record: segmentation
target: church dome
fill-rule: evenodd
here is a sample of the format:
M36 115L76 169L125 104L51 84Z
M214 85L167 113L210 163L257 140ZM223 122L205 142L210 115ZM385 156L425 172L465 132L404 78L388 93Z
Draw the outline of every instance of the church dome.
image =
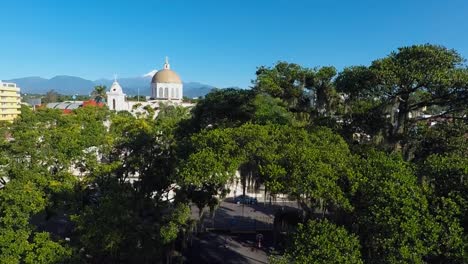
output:
M170 69L170 65L168 61L168 59L166 56L166 60L164 65L164 69L159 71L154 75L152 79L152 83L176 83L181 84L182 82L178 74Z
M175 72L169 69L164 69L159 71L153 76L152 81L152 83L182 83L181 79L180 78Z

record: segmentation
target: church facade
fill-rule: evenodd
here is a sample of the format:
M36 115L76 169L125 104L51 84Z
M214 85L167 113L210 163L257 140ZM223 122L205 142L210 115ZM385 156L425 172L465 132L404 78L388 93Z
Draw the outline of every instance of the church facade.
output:
M169 62L167 56L163 69L159 71L153 76L151 84L152 94L152 98L156 99L175 100L182 100L183 96L183 85L181 80L177 73L171 70Z
M121 111L128 111L128 109L126 101L126 94L123 93L123 90L119 83L115 79L110 89L106 94L107 94L107 103L110 110Z
M107 94L107 104L110 110L117 111L127 111L134 114L147 112L143 109L148 105L157 110L160 104L181 105L181 106L190 107L194 105L190 103L183 103L183 84L181 79L178 74L171 69L167 56L163 68L155 73L152 77L150 85L151 91L151 98L145 102L128 101L126 95L117 80L115 79Z

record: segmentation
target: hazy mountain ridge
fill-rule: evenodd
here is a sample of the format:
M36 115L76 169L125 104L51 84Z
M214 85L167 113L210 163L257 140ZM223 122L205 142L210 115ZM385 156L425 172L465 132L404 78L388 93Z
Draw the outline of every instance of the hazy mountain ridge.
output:
M100 79L93 81L74 76L59 75L49 79L38 77L28 77L5 80L5 82L15 82L21 89L21 93L40 94L45 94L47 91L54 90L61 94L68 95L78 94L83 95L87 95L91 93L95 85L104 85L109 88L112 84L114 80L106 79ZM150 87L151 77L147 76L141 76L143 77L123 78L119 78L118 80L124 91L128 95L137 95L137 94L150 96L151 92ZM196 82L186 82L184 85L184 95L190 98L195 97L203 96L210 92L215 87L213 86Z

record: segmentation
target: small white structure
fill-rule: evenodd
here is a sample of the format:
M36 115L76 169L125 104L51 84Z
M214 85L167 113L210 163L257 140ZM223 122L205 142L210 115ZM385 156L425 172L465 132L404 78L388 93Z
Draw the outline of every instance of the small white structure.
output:
M183 96L183 85L181 80L177 73L176 73L170 69L170 65L166 56L166 60L163 69L159 71L153 76L151 84L152 96L153 99L178 100L182 100Z
M121 111L128 111L128 105L126 102L126 94L123 93L123 90L119 83L118 83L116 79L115 79L111 87L109 92L106 92L107 96L107 103L110 110Z

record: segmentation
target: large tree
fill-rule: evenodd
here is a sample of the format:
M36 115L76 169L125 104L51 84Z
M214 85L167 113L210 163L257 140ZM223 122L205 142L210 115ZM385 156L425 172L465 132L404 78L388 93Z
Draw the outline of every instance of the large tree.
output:
M313 213L315 209L320 209L324 214L328 211L350 210L351 206L348 200L348 193L355 189L355 181L352 166L353 157L343 139L328 129L318 128L309 132L301 128L276 125L264 125L246 124L236 128L210 130L192 137L191 151L183 164L181 173L188 184L199 186L216 184L223 188L234 175L236 170L240 170L242 185L249 185L262 183L272 195L286 193L297 199L309 215Z
M118 113L112 116L110 131L112 136L111 147L105 155L104 163L94 165L79 188L85 199L77 203L78 209L73 218L79 238L79 246L84 248L85 253L92 256L89 261L93 263L147 263L162 262L172 254L174 244L180 233L187 229L190 213L186 198L175 194L178 188L176 184L177 144L175 133L178 123L187 117L187 111L178 107L164 106L155 120L152 116L136 118L130 115Z
M251 103L255 95L252 90L246 90L230 88L225 89L216 89L207 94L204 99L203 97L192 110L193 116L185 130L197 132L208 127L218 128L219 127L232 127L240 125L251 120L253 116L254 110L252 103Z
M410 165L397 156L388 156L383 153L369 152L367 158L363 160L359 170L362 176L359 187L353 200L355 211L353 212L356 222L355 228L360 237L363 248L363 257L367 263L424 263L424 259L431 251L435 245L434 240L436 233L434 229L434 223L429 215L428 202L417 182L417 178L413 173Z
M284 62L279 62L272 67L263 66L258 68L256 73L257 77L253 82L254 86L254 90L258 93L265 93L282 100L287 104L290 109L296 112L306 111L310 104L310 100L306 90L311 82L311 79L313 75L313 70L301 66L297 64Z
M350 234L347 230L342 227L337 226L325 219L324 220L314 221L310 220L305 224L299 224L297 232L293 236L291 242L283 256L271 258L271 262L275 264L285 264L289 263L306 264L339 263L362 264L359 241L356 235Z
M257 78L253 81L254 89L257 93L265 93L273 97L282 99L291 111L296 113L296 117L304 119L301 113L305 113L310 114L314 117L321 116L329 116L335 113L340 104L341 100L335 89L333 80L336 74L336 69L332 66L312 68L306 68L294 63L279 62L272 67L268 67L262 66L257 69Z
M354 99L370 99L379 103L378 109L383 117L388 115L385 136L389 143L395 150L404 149L406 143L404 138L407 134L415 120L414 116L425 109L437 106L441 110L437 114L441 116L453 115L458 112L465 110L468 102L468 70L464 64L464 60L460 54L441 46L426 44L424 45L415 45L401 48L382 59L373 61L370 67L353 67L345 69L337 78L337 86L341 92Z

